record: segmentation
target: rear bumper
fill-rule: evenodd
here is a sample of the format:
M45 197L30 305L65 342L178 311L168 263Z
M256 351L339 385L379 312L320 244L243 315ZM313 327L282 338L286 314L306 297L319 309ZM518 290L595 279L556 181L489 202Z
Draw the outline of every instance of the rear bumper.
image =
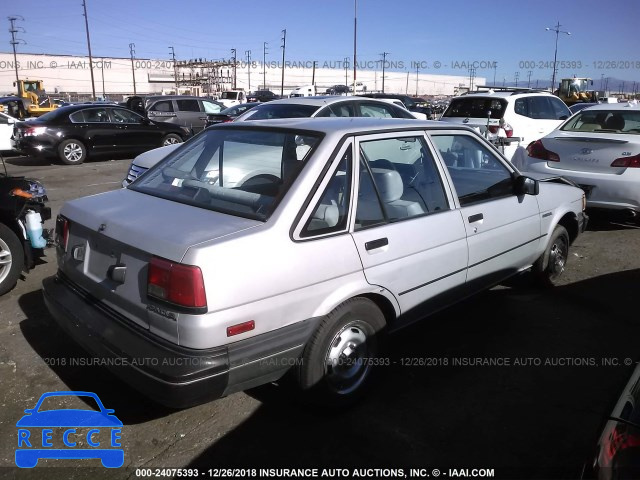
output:
M310 320L238 342L215 348L199 350L182 347L163 340L144 329L112 314L96 300L60 274L43 280L43 291L45 304L61 328L86 350L101 360L100 364L104 365L124 381L156 402L175 408L183 408L206 402L229 394L278 379L296 362L316 322Z
M638 186L640 182L640 172L635 169L628 169L620 175L612 174L593 173L555 168L550 168L545 161L537 161L529 159L530 163L526 168L530 171L565 177L584 189L587 196L587 207L618 210L630 209L640 212L640 190Z

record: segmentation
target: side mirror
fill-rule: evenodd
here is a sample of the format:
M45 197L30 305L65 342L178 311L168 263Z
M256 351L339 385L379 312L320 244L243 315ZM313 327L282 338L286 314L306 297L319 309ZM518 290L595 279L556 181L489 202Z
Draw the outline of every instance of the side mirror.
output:
M9 125L15 124L15 119L11 118L9 118L8 117L7 122Z
M149 118L143 117L141 123L144 125L149 125L151 124L151 120L147 119Z
M533 178L521 175L515 179L515 192L517 196L524 195L539 195L539 182Z

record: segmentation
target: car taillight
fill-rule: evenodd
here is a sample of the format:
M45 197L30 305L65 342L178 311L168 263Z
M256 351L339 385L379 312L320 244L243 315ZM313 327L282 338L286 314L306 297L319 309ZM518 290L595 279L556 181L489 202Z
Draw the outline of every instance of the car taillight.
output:
M506 136L510 138L511 137L513 136L513 127L509 124L505 122L502 126L503 130L504 129Z
M148 285L147 292L148 296L180 306L198 308L202 308L207 306L206 296L202 272L200 268L196 266L182 264L156 257L152 257L148 268Z
M528 156L534 158L550 161L560 161L559 157L556 153L546 149L543 144L541 140L536 140L528 145L527 148Z
M640 154L628 157L622 157L617 159L612 162L611 167L639 168L640 168Z
M46 132L46 127L42 126L37 126L39 127L28 127L25 131L24 136L37 136L42 134Z
M493 134L497 134L499 131L499 126L492 125L490 126L489 127L489 132Z
M67 250L69 235L70 225L70 221L66 218L61 215L58 215L56 221L55 233L56 235L56 242L59 247L63 249L65 253Z

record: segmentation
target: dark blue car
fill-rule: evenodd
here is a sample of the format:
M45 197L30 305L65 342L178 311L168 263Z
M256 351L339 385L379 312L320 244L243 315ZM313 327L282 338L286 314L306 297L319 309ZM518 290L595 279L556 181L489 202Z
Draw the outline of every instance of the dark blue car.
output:
M122 423L113 413L113 409L105 409L96 393L76 391L47 392L42 395L34 408L25 410L25 415L17 422L18 432L18 447L15 454L16 466L23 468L34 468L40 458L65 459L88 459L99 458L106 468L118 468L124 464L124 453L120 443ZM50 397L66 397L64 396L91 397L99 407L99 411L79 409L68 409L62 408L40 411L43 401ZM79 434L76 429L90 429L83 436L90 448L76 448ZM104 442L105 430L108 435L109 442ZM100 436L102 441L97 441L95 436ZM57 438L53 439L55 427ZM58 435L64 429L62 436Z

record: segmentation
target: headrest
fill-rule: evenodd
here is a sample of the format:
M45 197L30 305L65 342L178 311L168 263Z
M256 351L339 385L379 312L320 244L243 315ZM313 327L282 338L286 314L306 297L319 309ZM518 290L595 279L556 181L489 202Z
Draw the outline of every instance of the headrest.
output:
M402 179L399 173L395 170L373 168L372 170L374 181L377 186L383 203L391 202L400 199L402 196L404 188Z

